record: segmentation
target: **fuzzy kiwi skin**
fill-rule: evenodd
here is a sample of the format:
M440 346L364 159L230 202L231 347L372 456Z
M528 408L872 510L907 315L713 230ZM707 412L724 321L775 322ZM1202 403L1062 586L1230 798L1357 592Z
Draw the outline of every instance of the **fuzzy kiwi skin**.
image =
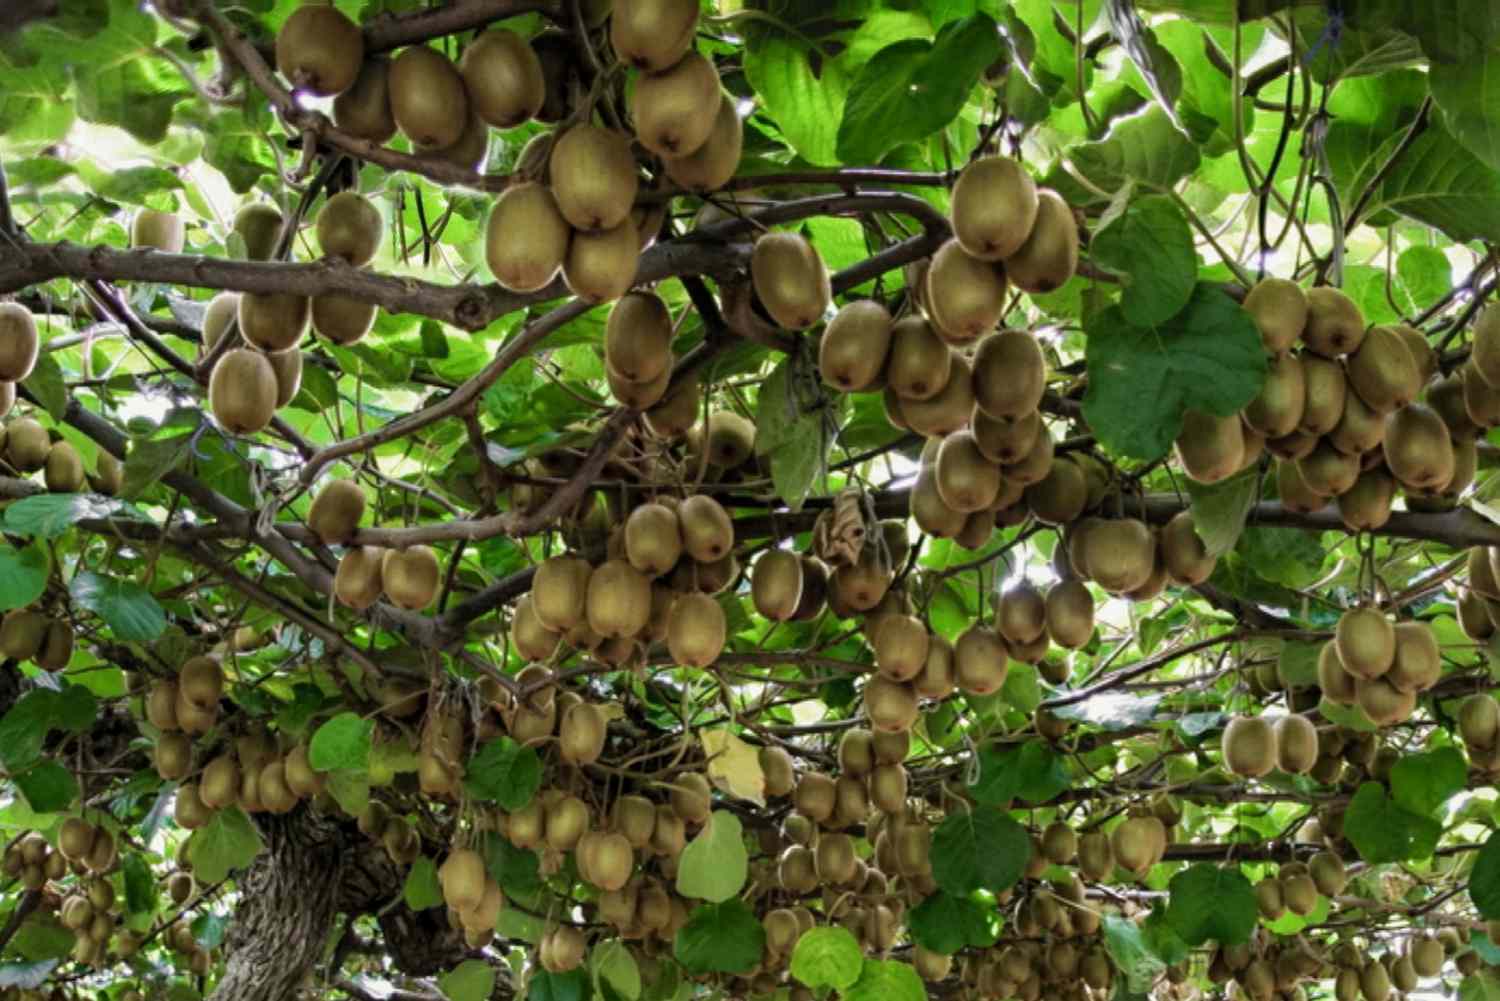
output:
M467 91L458 70L447 57L429 46L419 44L406 47L390 64L389 85L391 110L398 127L415 145L432 149L444 149L458 143L471 118Z
M397 128L390 106L389 79L389 60L382 58L373 58L365 60L352 85L334 100L333 111L335 126L348 134L383 145L395 135Z
M275 371L262 353L247 349L234 349L224 355L215 366L209 383L209 402L214 416L227 430L237 434L254 434L268 426L275 411L278 389Z
M996 261L1009 257L1019 251L1031 233L1038 215L1038 195L1034 180L1016 160L1001 156L990 156L976 161L965 168L954 188L952 200L952 213L956 237L968 253L981 260Z
M459 66L473 109L487 125L503 129L515 127L533 118L541 109L546 99L546 83L540 58L530 44L516 33L503 28L491 28L478 36L466 47Z
M284 24L277 36L275 47L278 70L296 87L322 97L337 95L348 89L355 81L364 58L364 40L360 27L332 5L307 4L294 11Z
M39 353L39 338L35 321L30 311L18 303L10 302L0 302L0 379L9 382L22 381L30 375Z
M495 278L507 290L521 293L534 292L546 287L557 277L566 256L571 236L571 228L559 210L554 194L545 186L536 182L524 182L507 189L496 202L487 223L486 260ZM517 233L525 233L524 238L518 239Z
M799 234L787 232L772 232L758 238L752 254L751 273L754 289L763 306L777 324L788 330L806 330L822 318L832 299L830 279L824 262L812 244Z

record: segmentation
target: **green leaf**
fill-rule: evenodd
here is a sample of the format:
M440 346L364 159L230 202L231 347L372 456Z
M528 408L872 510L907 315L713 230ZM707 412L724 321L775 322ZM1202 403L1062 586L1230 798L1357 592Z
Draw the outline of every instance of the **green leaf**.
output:
M451 1001L486 1001L495 986L495 971L484 961L471 959L463 962L453 969L439 976L438 985L444 996Z
M687 922L677 932L674 943L674 955L688 972L698 974L717 972L742 973L755 967L760 960L765 940L764 929L752 910L741 899L735 898L720 903L700 905L692 911Z
M799 510L823 468L826 452L820 390L811 380L817 377L789 357L780 362L763 383L757 400L755 452L769 458L773 483L778 493L792 510Z
M1219 556L1233 549L1245 527L1246 521L1256 502L1260 479L1259 469L1253 469L1213 484L1203 484L1185 478L1195 532L1211 555Z
M58 695L50 689L33 689L20 697L0 719L0 761L10 773L16 773L38 762L43 744L53 721Z
M353 712L343 712L320 725L313 735L308 748L308 759L311 766L318 771L349 770L364 770L368 764L375 721L366 719Z
M1481 969L1480 971L1464 977L1460 982L1457 994L1458 1001L1500 1001L1500 974L1491 969Z
M1167 909L1161 901L1154 905L1151 913L1141 925L1142 937L1144 943L1158 959L1167 965L1176 965L1185 961L1191 953L1189 947L1172 927L1167 918Z
M51 566L47 550L35 542L19 549L0 542L0 611L24 607L35 601L44 593Z
M827 58L813 51L805 41L777 29L755 28L748 33L744 61L746 77L790 145L811 165L837 167L841 162L837 147L838 134L853 76L841 60Z
M1199 863L1175 875L1169 885L1170 897L1165 919L1176 934L1189 946L1198 946L1211 939L1227 946L1246 942L1258 921L1258 909L1251 884L1237 868L1224 868L1208 863Z
M1047 802L1067 788L1071 781L1064 760L1042 740L1030 740L1018 747L1002 748L991 745L980 750L980 769L976 782L970 785L970 794L981 803L1004 808L1015 797L1034 804Z
M14 783L35 813L50 813L67 810L79 795L79 786L71 771L54 761L46 760L19 774L13 776Z
M525 897L535 894L541 885L538 857L532 850L515 848L506 838L492 832L485 836L484 849L487 870L507 895Z
M1466 785L1467 764L1462 753L1452 747L1444 747L1430 752L1402 755L1392 769L1389 780L1392 798L1395 803L1416 815L1429 816Z
M589 965L595 990L603 997L607 988L626 1001L637 1001L642 992L642 980L639 967L633 955L623 941L617 939L595 944L590 951Z
M684 897L720 902L736 896L744 886L748 875L748 858L741 822L735 815L726 811L714 811L701 831L685 846L679 860L676 889Z
M82 571L75 576L69 586L70 595L79 605L99 615L112 630L116 639L128 642L148 642L159 637L166 628L166 615L149 590L134 581L108 577L91 571Z
M851 88L837 135L837 154L846 163L876 163L895 146L920 140L946 126L957 116L983 71L1001 55L1001 39L995 21L986 14L974 14L944 26L934 41L907 39L882 48L862 69Z
M237 807L228 807L216 811L208 823L193 833L189 847L189 856L192 862L194 875L203 885L216 883L227 877L231 871L248 866L262 850L263 846L259 833L244 812Z
M907 926L914 942L931 951L951 955L967 947L983 949L994 944L999 936L992 908L988 908L972 896L957 896L940 890L928 896L907 914Z
M944 891L963 896L979 888L1002 892L1017 883L1030 857L1032 841L1023 827L998 807L980 804L970 811L954 811L934 831L931 853L934 880Z
M1123 276L1124 289L1119 307L1128 322L1137 327L1149 327L1166 322L1188 303L1196 284L1198 262L1191 227L1179 206L1165 195L1150 195L1132 200L1124 212L1113 218L1096 233L1089 247L1094 262Z
M1174 125L1159 106L1153 105L1143 112L1116 120L1105 140L1078 145L1070 152L1073 165L1096 187L1112 194L1133 180L1160 190L1168 189L1197 169L1201 159L1197 145ZM1096 201L1098 197L1073 181L1058 184L1073 204ZM1054 173L1048 176L1049 185L1058 175ZM1071 188L1081 189L1076 198Z
M864 963L859 980L842 993L842 1001L926 1001L928 994L923 981L911 965L898 961L869 959Z
M1220 416L1233 415L1254 398L1264 380L1267 364L1258 332L1247 312L1219 289L1200 283L1186 307L1160 327L1138 327L1129 323L1119 306L1103 310L1087 321L1086 365L1091 374L1083 406L1084 415L1102 443L1114 452L1150 462L1167 454L1189 409Z
M502 737L486 742L470 760L465 771L465 786L470 795L481 800L497 802L503 808L510 811L519 810L530 802L540 785L542 772L540 760L534 750L506 737Z
M1487 919L1500 918L1500 831L1492 831L1477 856L1469 878L1469 894L1480 915Z
M1344 833L1365 862L1371 865L1430 857L1443 827L1433 819L1413 813L1390 800L1379 782L1365 782L1358 788L1345 813Z
M415 861L408 872L403 887L403 898L408 907L415 912L442 905L444 900L434 861L430 857L422 856Z
M172 436L133 441L127 453L124 463L121 495L127 499L135 499L147 488L180 466L189 457L197 432L190 431Z
M562 973L552 973L543 969L534 970L529 984L527 996L528 1001L587 1001L589 985L586 972L582 967Z
M792 953L790 968L792 976L813 991L826 987L842 991L854 984L859 978L864 962L864 953L857 939L846 929L840 926L812 928L798 938Z
M1132 994L1145 995L1167 965L1147 946L1141 925L1130 919L1111 914L1104 914L1102 924L1106 950L1118 971L1125 976L1125 988Z
M1441 111L1444 124L1459 142L1492 170L1500 170L1500 124L1495 120L1494 109L1500 101L1500 51L1490 47L1477 57L1447 63L1434 61L1430 67L1428 77L1432 98Z
M335 770L328 774L327 791L344 811L352 816L359 816L369 804L371 784L368 772L352 770Z
M46 539L57 538L82 519L103 519L123 507L120 501L92 494L41 494L14 501L4 512L5 530L16 535L38 537Z
M140 853L131 852L124 855L121 862L127 911L132 915L154 913L158 905L158 883L147 862Z
M27 390L35 396L38 401L54 420L61 420L68 406L69 398L64 374L56 358L50 352L38 355L37 361L31 373L21 384Z

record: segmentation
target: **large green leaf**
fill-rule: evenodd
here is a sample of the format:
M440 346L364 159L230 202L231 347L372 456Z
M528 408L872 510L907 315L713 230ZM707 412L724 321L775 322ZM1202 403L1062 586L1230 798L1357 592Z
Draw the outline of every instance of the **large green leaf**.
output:
M1491 832L1477 856L1469 878L1469 894L1480 915L1487 919L1500 918L1500 832Z
M450 1001L487 1001L495 984L495 970L487 963L476 958L464 961L453 969L439 976L438 985L444 996Z
M1430 857L1443 826L1429 817L1413 813L1392 801L1378 782L1365 782L1359 788L1347 807L1344 823L1345 834L1365 862L1372 865Z
M1265 378L1266 362L1260 336L1247 312L1218 288L1199 283L1184 309L1160 325L1138 326L1130 323L1119 306L1100 311L1087 321L1086 361L1090 376L1083 407L1085 416L1102 443L1119 454L1152 461L1168 453L1188 409L1221 416L1233 415L1254 398Z
M974 896L958 896L939 890L907 912L907 926L914 941L930 951L953 955L966 947L982 949L994 944L997 938L997 914Z
M100 616L110 627L117 639L124 641L148 642L159 637L166 628L165 613L150 591L134 581L105 576L92 571L83 571L73 578L69 590L74 602Z
M748 875L748 858L741 821L734 814L721 810L713 812L704 826L684 849L679 859L676 888L681 896L715 902L721 902L737 895L743 888Z
M362 770L368 765L375 722L352 712L343 712L320 725L313 735L308 748L308 761L313 768L323 772L344 769Z
M858 980L864 963L863 951L857 939L845 928L837 926L810 929L799 937L793 950L790 965L792 976L810 989L831 988L844 991Z
M41 494L16 501L4 510L4 524L6 531L18 535L51 539L60 536L80 520L104 518L121 508L121 501L92 494Z
M79 794L78 782L70 771L57 762L45 760L14 776L12 781L35 813L50 813L65 810L72 804Z
M1107 913L1102 920L1105 947L1116 968L1125 977L1125 986L1131 995L1146 995L1166 965L1147 945L1141 925L1130 919Z
M754 967L760 960L766 932L755 914L742 900L735 898L719 903L705 903L694 909L675 937L674 955L687 971L697 974L716 972L741 973Z
M51 563L46 549L38 543L32 543L18 550L0 542L0 611L24 607L37 600L45 590Z
M465 769L465 786L470 795L479 799L496 802L506 810L519 810L530 802L540 785L542 773L540 760L533 748L503 737L486 742L470 760Z
M228 807L215 812L208 823L194 832L189 845L189 856L192 862L194 875L203 884L217 883L235 870L249 865L262 850L263 844L259 834L250 820L238 807Z
M894 960L879 960L871 958L865 961L859 980L842 992L842 1001L927 1001L928 993L923 981L911 965Z
M1189 223L1178 205L1166 195L1151 195L1131 200L1128 206L1099 229L1090 245L1094 262L1121 275L1124 283L1120 309L1127 321L1136 327L1148 327L1164 323L1186 306L1193 293L1197 277L1197 256Z
M1132 181L1157 189L1169 189L1198 167L1201 157L1196 144L1174 125L1160 106L1152 105L1149 109L1117 121L1104 139L1075 146L1070 153L1073 163L1094 187L1110 192L1117 191ZM1057 185L1067 191L1070 201L1093 201L1097 197L1063 179ZM1049 174L1049 184L1058 178Z
M1196 946L1212 939L1224 945L1233 945L1245 942L1257 923L1258 913L1254 892L1248 879L1236 868L1228 868L1201 862L1175 875L1169 884L1170 896L1165 919L1176 934L1188 945Z
M955 895L965 895L980 888L1001 892L1015 884L1023 872L1031 854L1031 839L1024 828L999 807L980 804L967 811L961 809L950 814L934 832L931 853L934 880L944 890Z

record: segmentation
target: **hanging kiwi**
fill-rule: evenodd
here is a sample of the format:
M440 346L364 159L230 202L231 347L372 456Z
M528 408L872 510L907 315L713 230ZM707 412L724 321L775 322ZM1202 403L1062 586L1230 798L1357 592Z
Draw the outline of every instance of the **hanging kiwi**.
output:
M417 146L441 150L452 146L460 140L470 120L469 97L460 72L447 57L427 45L420 44L407 47L391 62L388 80L392 116L401 132Z
M340 94L354 83L364 59L364 38L359 26L332 5L310 3L298 7L284 23L275 40L275 54L278 71L296 88L321 97Z
M972 257L993 262L1009 257L1019 251L1032 232L1039 213L1039 198L1034 180L1016 160L1001 156L988 156L975 161L964 169L953 189L951 207L955 236Z
M832 296L829 275L821 257L809 241L800 234L782 231L766 233L756 240L751 260L751 277L756 296L774 321L784 329L805 330L819 322L830 305Z
M854 300L843 306L825 328L819 347L819 371L824 383L844 392L863 392L875 386L883 374L892 340L894 323L888 310L878 300Z
M696 150L686 155L665 159L664 165L667 176L675 183L691 192L708 192L723 187L737 173L743 152L743 126L733 98L727 94L720 97L717 112L707 138Z
M486 261L497 282L510 291L521 293L538 291L548 286L558 274L566 257L571 237L571 230L552 191L540 183L525 181L508 188L497 200L488 219L485 245Z
M397 126L391 109L389 76L390 64L386 58L372 57L363 62L352 84L333 100L333 117L335 126L349 135L378 144L385 144L396 134Z
M574 228L587 231L612 229L626 220L633 206L639 186L639 177L628 139L618 132L585 122L568 129L556 141L549 160L549 179L560 215Z
M1080 245L1078 225L1072 209L1060 195L1049 189L1042 189L1038 194L1038 210L1034 224L1026 240L1018 250L1004 259L1005 272L1011 286L1032 294L1045 294L1059 289L1071 279L1077 270Z
M278 395L278 385L275 371L263 353L246 349L233 349L220 358L214 367L209 384L209 404L216 420L227 430L235 434L255 434L268 426L274 414Z
M721 102L719 74L711 60L696 52L690 52L668 69L660 72L643 74L637 78L632 96L631 113L638 141L647 149L666 160L691 155L707 142L717 120Z
M541 109L547 95L541 60L529 42L516 33L504 28L492 27L477 36L464 50L459 67L471 107L487 125L502 129L513 128L533 118Z
M26 379L32 372L39 353L39 338L34 316L23 306L14 302L0 302L0 380L14 382Z
M951 344L964 344L993 329L998 324L1004 307L1007 285L1005 269L993 263L970 256L956 238L943 243L934 254L927 273L924 300L927 312L936 330Z
M615 0L610 20L610 40L617 56L624 62L647 72L662 72L673 66L688 53L697 27L700 6L693 0Z
M345 190L331 197L319 212L315 224L319 245L326 256L337 258L356 267L362 267L373 259L381 244L384 226L380 212L370 200L355 191Z
M1261 335L1264 348L1271 353L1280 353L1291 349L1306 327L1310 310L1307 295L1294 281L1268 276L1251 288L1243 303L1244 309L1249 312Z

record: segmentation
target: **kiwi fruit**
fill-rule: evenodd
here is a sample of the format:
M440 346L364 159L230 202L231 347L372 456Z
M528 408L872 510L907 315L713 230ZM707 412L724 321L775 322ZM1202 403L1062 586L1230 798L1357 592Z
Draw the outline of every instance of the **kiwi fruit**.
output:
M217 704L222 695L224 684L224 677L222 669L216 660L207 656L196 656L185 661L179 669L178 685L180 696L199 708L210 708Z
M545 629L555 632L563 632L573 628L585 620L585 603L589 578L592 573L592 566L581 557L561 556L548 559L539 565L533 578L531 594L535 616Z
M220 358L213 369L209 384L209 406L219 424L233 434L253 434L265 429L274 415L278 392L276 373L263 353L246 349L233 349Z
M1231 720L1224 731L1222 742L1225 767L1232 773L1246 778L1258 778L1270 773L1277 766L1277 745L1275 729L1267 719L1257 716L1240 716Z
M1392 665L1383 677L1401 692L1422 692L1432 687L1442 674L1442 661L1438 644L1430 626L1425 623L1413 621L1395 624L1395 654Z
M1463 587L1458 590L1457 617L1461 628L1465 636L1475 640L1484 640L1493 635L1495 628L1488 614L1486 599L1469 588Z
M954 643L953 654L954 679L959 689L970 695L982 696L995 693L1003 684L1009 667L1009 651L1000 635L992 629L976 623L967 628Z
M480 34L465 48L458 67L472 109L486 125L502 129L513 128L533 118L541 109L546 98L546 83L540 58L530 44L518 34L503 28L490 28Z
M346 545L357 530L365 510L366 498L358 483L351 479L332 479L320 490L309 509L307 523L312 532L326 545Z
M1415 398L1420 388L1420 378L1415 361L1401 334L1391 326L1375 326L1370 329L1357 350L1348 356L1346 369L1350 386L1370 410L1383 415L1405 406Z
M924 297L928 314L935 328L951 344L964 344L993 329L1001 318L1007 287L1004 267L969 256L956 239L949 239L934 253L926 277Z
M135 249L152 249L171 254L181 253L185 244L185 225L182 219L174 213L142 208L133 218L131 229L131 247Z
M1303 417L1306 401L1306 381L1301 359L1291 352L1272 357L1260 394L1243 410L1244 423L1270 438L1280 438L1298 429Z
M428 607L436 598L441 582L442 571L436 553L424 544L400 549L387 550L382 558L381 571L382 588L387 598L400 607L410 610L419 610Z
M1078 226L1072 209L1060 195L1048 188L1038 191L1038 209L1034 225L1025 243L1004 261L1005 273L1011 285L1022 291L1033 294L1045 294L1059 289L1071 279L1077 270L1080 242Z
M1095 609L1093 598L1086 585L1077 579L1070 579L1057 582L1049 588L1045 600L1045 618L1046 632L1052 642L1067 649L1079 649L1088 643L1093 634Z
M970 431L957 431L943 438L934 466L936 487L946 506L954 511L967 514L989 508L994 502L1000 488L1001 470L980 452Z
M1383 466L1378 466L1361 473L1351 488L1338 495L1337 504L1341 518L1350 531L1372 531L1383 526L1389 520L1396 487L1395 481Z
M712 496L697 494L684 500L678 507L678 516L681 526L684 548L688 555L701 563L712 563L729 554L734 545L734 526L727 512Z
M888 310L879 301L869 299L850 302L841 308L826 326L819 345L819 372L825 384L844 392L862 392L874 387L881 379L891 345L894 323Z
M606 736L607 721L597 706L585 701L577 701L561 714L558 733L558 747L563 760L573 765L586 764L596 761L602 752Z
M1114 860L1119 867L1137 876L1143 876L1157 861L1157 850L1162 834L1160 821L1153 817L1143 816L1134 816L1128 818L1114 829L1110 837L1110 847Z
M699 7L695 0L615 0L610 18L610 40L616 54L622 61L647 73L663 72L678 63L689 51L696 31Z
M334 577L334 593L339 602L356 610L365 610L379 600L383 590L381 576L384 551L371 545L350 548L341 558Z
M1270 354L1288 351L1306 328L1311 308L1306 294L1294 281L1268 276L1251 288L1243 303L1244 309L1249 312L1261 335L1264 347Z
M671 382L671 370L665 370L649 382L634 382L625 379L606 365L606 379L611 393L620 404L635 410L647 410L656 406L665 398Z
M59 441L51 445L44 466L44 481L48 490L55 493L71 493L81 491L86 483L85 471L82 459L74 446L66 441Z
M369 199L352 190L344 190L330 197L318 214L315 225L319 245L325 255L342 260L355 267L361 267L371 262L379 249L384 229L384 222L378 209Z
M1290 713L1276 720L1274 728L1276 755L1276 765L1280 770L1292 774L1305 774L1311 770L1319 755L1319 744L1317 731L1312 722L1306 717L1296 713Z
M1365 323L1358 305L1339 289L1320 285L1305 292L1307 304L1307 320L1301 335L1303 342L1309 350L1323 357L1331 359L1356 351L1366 335Z
M671 365L672 318L661 298L650 292L633 292L622 297L613 306L606 324L604 340L605 363L623 378L633 382L649 382L658 378Z
M354 84L364 58L364 39L360 27L332 5L310 3L297 8L282 26L275 40L276 69L296 88L323 98L339 94Z
M1319 441L1311 452L1296 461L1296 468L1302 482L1308 490L1321 497L1335 497L1351 489L1359 476L1361 465L1359 457L1347 455L1334 448L1325 441Z
M1473 325L1472 332L1470 362L1485 381L1496 388L1500 388L1500 308L1490 304L1480 311Z
M627 293L635 281L639 266L639 239L634 222L628 217L615 228L592 233L574 232L562 265L563 278L569 290L586 302L599 303L614 301Z
M917 696L913 687L909 684L894 682L878 674L871 677L866 683L863 694L863 704L872 726L877 731L890 733L908 731L917 718L919 709Z
M1456 376L1459 385L1463 416L1474 431L1500 426L1500 392L1486 380L1471 360L1462 366ZM1443 395L1437 385L1428 395L1428 402L1443 415L1451 431L1454 426L1435 397Z
M800 604L804 588L804 562L796 553L783 549L770 549L758 558L751 572L751 595L758 613L769 620L780 622L792 619Z
M463 170L476 173L483 171L489 155L489 131L484 121L474 112L470 111L468 120L458 140L449 146L440 148L424 146L419 144L414 145L415 153L429 159L450 164Z
M1378 678L1389 670L1395 659L1396 636L1394 627L1390 620L1376 608L1367 606L1344 611L1336 624L1335 639L1340 662L1346 671L1357 678L1366 680Z
M153 763L159 775L167 781L174 781L185 777L192 768L192 741L184 733L162 733L158 738L153 749Z
M229 292L220 292L209 301L205 311L201 334L202 340L200 355L206 357L229 332L232 325L236 324L241 297L239 293Z
M321 336L337 344L346 346L358 342L372 329L379 308L374 304L343 296L327 294L312 298L310 311L312 328Z
M819 322L830 305L832 297L829 275L821 257L811 243L798 233L780 231L767 233L757 239L751 257L751 276L755 294L769 316L780 326L789 330L805 330Z
M1065 456L1053 462L1046 476L1041 481L1025 486L1024 498L1026 505L1040 523L1056 526L1071 523L1081 515L1088 503L1088 489L1084 473L1078 465Z
M624 560L612 559L599 566L590 576L587 589L585 606L588 625L592 631L605 638L633 636L645 626L650 614L652 601L650 580Z
M1342 366L1336 362L1308 352L1300 356L1304 389L1304 406L1296 430L1309 435L1322 435L1333 431L1342 417L1348 385Z
M32 373L39 351L39 337L34 317L25 307L13 302L0 302L0 379L10 382L22 381Z
M535 292L547 287L556 277L566 257L572 233L553 192L539 182L525 181L507 188L496 202L488 220L486 234L486 260L497 282L510 291L520 293Z
M726 470L736 469L750 461L754 453L756 426L752 421L730 410L714 410L708 416L704 445L709 463Z
M723 187L735 174L739 166L743 150L743 127L733 98L726 94L720 97L717 112L707 138L699 148L687 155L666 159L664 165L667 177L686 190L693 192L708 192Z
M549 179L560 215L574 228L589 231L614 228L626 220L630 213L639 187L639 177L628 139L621 133L584 122L569 129L556 140L549 162Z
M947 381L935 396L924 400L903 400L903 415L913 431L929 437L944 436L965 428L972 416L975 405L970 364L962 355L955 353L951 359ZM1040 479L1046 474L1046 468L1034 469L1035 478L1027 478L1020 469L1014 467L1006 470L1010 478L1023 485ZM1038 441L1033 443L1033 451L1038 447L1045 435L1038 435ZM1048 437L1047 444L1049 463L1051 442Z
M955 355L928 321L918 315L913 314L896 321L892 327L887 369L888 386L904 402L928 400L940 393L948 383Z
M979 408L977 403L971 418L971 429L974 435L976 444L982 453L993 462L1010 465L1018 462L1033 451L1040 436L1045 433L1040 415L1034 411L1015 419L994 418ZM974 385L977 391L977 378Z
M692 154L706 143L714 127L722 99L719 75L713 63L699 53L691 52L664 71L643 74L637 78L631 100L631 112L637 139L646 149L667 160Z
M384 144L396 134L397 127L391 108L389 78L390 62L382 57L366 58L352 84L335 98L333 104L333 123L346 134L378 144Z
M311 303L309 297L286 293L245 293L240 296L237 318L241 334L250 344L264 351L271 352L288 350L296 346L308 329L311 312Z
M562 640L561 631L550 629L539 620L534 611L533 595L522 595L515 605L511 621L510 638L518 653L528 661L541 661L549 659L557 650Z
M927 660L931 638L925 622L915 616L906 614L892 614L882 617L870 636L877 672L892 681L903 682L913 680L923 669Z
M1047 615L1046 597L1029 581L1022 580L1007 587L1000 595L996 603L996 629L1010 646L1030 644L1045 634Z
M1039 195L1030 174L1015 160L1002 156L988 156L971 163L961 173L952 193L951 210L955 236L968 254L977 259L994 262L1009 257L1021 249L1031 234L1039 213Z
M1171 580L1182 586L1195 586L1207 580L1216 567L1217 557L1209 553L1205 544L1197 532L1191 511L1181 511L1176 514L1161 528L1161 560Z
M1453 443L1446 426L1435 411L1423 404L1414 403L1397 409L1387 417L1383 445L1384 460L1392 475L1406 487L1418 490L1440 490L1447 486L1455 472L1455 456Z
M676 565L682 554L683 544L678 514L672 507L658 503L647 503L636 508L625 521L625 551L627 559L635 569L650 577L657 577L666 573Z
M1018 330L1003 330L985 337L978 345L971 366L975 401L978 408L990 417L999 420L1017 421L1036 411L1041 402L1046 382L1046 364L1036 339L1029 332Z
M291 349L286 351L269 353L266 357L272 368L277 387L276 404L277 408L287 405L296 397L300 389L303 371L303 355L298 349Z
M722 607L709 594L691 593L679 596L672 606L667 620L667 645L675 663L684 666L703 668L714 663L723 649L726 639L727 624Z
M1130 592L1142 586L1150 579L1156 564L1156 538L1144 523L1135 519L1102 520L1092 526L1084 540L1084 560L1091 577L1104 589L1116 594Z
M1238 415L1222 417L1188 409L1184 414L1182 429L1177 436L1174 447L1178 459L1190 479L1205 484L1216 483L1238 472L1242 466L1244 443L1244 432Z
M929 464L919 470L909 498L909 508L911 516L922 532L938 538L956 538L963 530L970 516L950 508L943 499L937 484L937 474L934 466ZM987 513L982 511L974 515Z
M415 146L441 150L452 146L460 140L470 120L469 97L462 77L450 59L424 43L406 47L390 64L388 82L391 113L399 129Z

